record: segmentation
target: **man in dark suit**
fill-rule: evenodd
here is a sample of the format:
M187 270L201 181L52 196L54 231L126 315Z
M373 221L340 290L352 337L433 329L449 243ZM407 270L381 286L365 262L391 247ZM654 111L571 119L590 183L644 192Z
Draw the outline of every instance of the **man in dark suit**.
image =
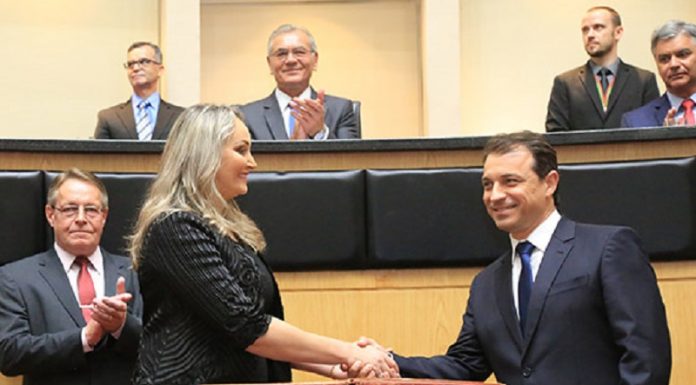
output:
M555 196L559 182L555 150L539 134L523 132L512 134L502 134L491 138L484 149L483 186L483 203L498 228L510 234L510 249L476 276L472 284L460 334L444 355L429 357L405 357L394 354L401 376L410 377L484 381L493 372L498 382L510 385L534 384L653 385L668 385L671 367L670 342L664 307L653 270L635 232L625 227L581 224L561 216L556 209ZM366 339L363 344L375 343Z
M131 45L127 52L127 61L124 65L127 71L128 78L133 90L133 95L127 101L100 111L94 134L94 139L166 140L173 124L183 108L169 103L161 99L158 90L160 76L164 69L161 50L157 45L147 42L136 42Z
M249 129L253 139L261 140L344 139L359 138L352 100L327 95L321 90L316 92L310 85L311 76L318 63L318 54L316 41L309 31L303 28L285 24L273 31L268 40L267 61L269 68L275 79L277 87L272 94L265 98L245 105L241 107L245 122Z
M663 25L653 33L651 41L652 52L660 75L666 86L667 90L663 96L635 110L625 113L622 119L622 127L651 127L681 125L696 126L696 122L694 118L696 99L696 24L673 20Z
M559 131L599 129L620 127L621 117L624 113L655 99L659 96L655 75L650 72L625 63L618 58L618 43L623 33L620 16L614 9L604 6L589 8L581 23L581 28L585 50L591 59L585 64L555 77L549 101L546 122L546 132Z
M73 168L57 177L50 187L45 211L48 222L54 228L55 246L48 251L0 266L0 369L5 376L24 375L24 384L121 385L130 383L130 376L135 362L141 327L142 302L136 276L130 267L129 258L111 254L98 247L108 212L108 198L103 184L93 175Z

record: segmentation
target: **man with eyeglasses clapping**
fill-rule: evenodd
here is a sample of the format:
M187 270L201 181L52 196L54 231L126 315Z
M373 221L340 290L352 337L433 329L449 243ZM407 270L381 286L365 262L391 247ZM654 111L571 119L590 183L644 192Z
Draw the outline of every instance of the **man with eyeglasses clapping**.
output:
M92 174L75 168L59 175L52 183L48 191L45 212L48 222L53 229L55 242L51 250L7 264L0 268L0 372L8 376L23 375L23 384L117 385L130 383L130 376L134 366L141 332L142 301L136 275L132 270L129 258L112 254L99 247L102 233L108 214L108 196L103 183Z
M310 86L310 79L318 64L318 53L316 41L307 29L286 23L273 31L268 39L267 50L267 63L277 85L273 93L263 99L249 103L241 107L245 122L254 140L288 140L359 139L359 122L354 111L353 101L325 94L323 90L317 91Z
M133 95L126 101L98 112L98 120L94 135L95 139L165 140L166 140L171 127L183 108L169 103L161 99L158 89L160 76L164 70L161 50L157 45L147 42L136 42L129 47L127 53L127 61L123 65L127 72L128 79L133 89Z

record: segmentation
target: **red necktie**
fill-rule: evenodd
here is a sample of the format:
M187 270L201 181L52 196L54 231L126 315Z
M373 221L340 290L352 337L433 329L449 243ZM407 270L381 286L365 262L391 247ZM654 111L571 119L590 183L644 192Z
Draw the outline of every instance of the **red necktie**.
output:
M91 306L96 295L92 278L89 272L88 267L90 264L89 260L85 257L77 257L74 262L79 265L80 269L77 280L78 293L81 311L86 322L89 322L92 313Z
M693 108L695 103L692 99L688 98L690 99L686 99L682 102L682 106L684 110L684 121L685 125L692 126L696 125L696 120L694 116L694 113Z

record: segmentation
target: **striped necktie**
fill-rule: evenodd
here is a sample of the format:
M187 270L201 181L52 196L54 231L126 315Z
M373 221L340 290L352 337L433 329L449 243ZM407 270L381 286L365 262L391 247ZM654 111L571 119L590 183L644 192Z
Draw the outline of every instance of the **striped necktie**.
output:
M151 140L154 129L148 110L151 106L150 102L142 101L137 105L138 113L136 117L136 129L138 136L138 140Z
M287 108L289 112L288 115L287 128L288 134L288 138L292 138L293 134L294 134L295 118L292 114L292 109L291 104L287 104Z

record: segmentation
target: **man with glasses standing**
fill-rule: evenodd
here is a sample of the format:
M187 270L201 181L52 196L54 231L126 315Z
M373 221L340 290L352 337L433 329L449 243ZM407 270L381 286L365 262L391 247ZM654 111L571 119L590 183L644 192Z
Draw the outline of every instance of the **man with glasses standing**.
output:
M133 95L127 101L103 110L98 113L98 120L94 135L95 139L166 140L173 123L184 108L168 103L161 99L158 89L160 77L164 69L161 50L157 45L147 42L136 42L129 47L127 53L127 60L124 64L131 85L133 89Z
M0 371L7 376L24 375L23 384L117 385L130 383L130 376L135 362L141 329L142 301L136 276L132 269L128 258L111 254L98 246L108 214L108 198L104 184L92 174L76 169L71 169L57 177L49 188L45 210L46 217L54 232L55 243L50 250L0 267Z
M267 61L269 68L275 79L277 87L273 93L266 98L241 106L245 121L253 138L262 140L343 139L359 138L356 117L353 111L353 102L347 99L326 95L323 90L316 91L309 85L312 74L316 69L318 61L318 53L315 39L309 31L301 27L285 24L273 31L268 40L267 53Z

